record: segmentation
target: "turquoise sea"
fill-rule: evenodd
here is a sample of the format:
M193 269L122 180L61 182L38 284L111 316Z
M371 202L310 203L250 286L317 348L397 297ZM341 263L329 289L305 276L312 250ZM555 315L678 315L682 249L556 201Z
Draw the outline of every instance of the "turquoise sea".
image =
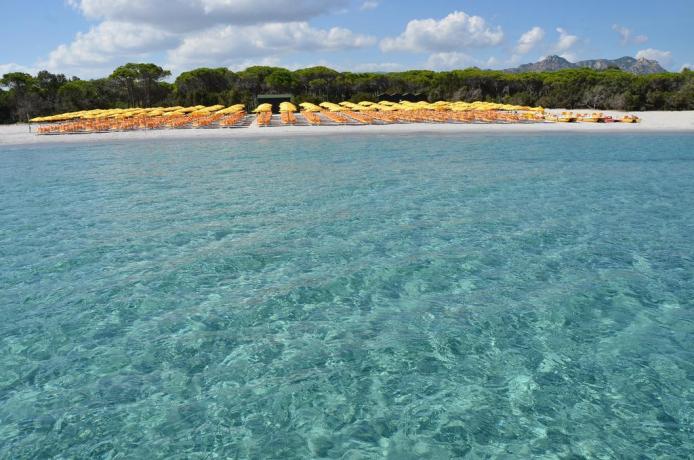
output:
M694 135L481 135L355 136L312 138L134 142L1 148L0 153L0 459L69 458L265 459L634 458L692 458L694 454Z

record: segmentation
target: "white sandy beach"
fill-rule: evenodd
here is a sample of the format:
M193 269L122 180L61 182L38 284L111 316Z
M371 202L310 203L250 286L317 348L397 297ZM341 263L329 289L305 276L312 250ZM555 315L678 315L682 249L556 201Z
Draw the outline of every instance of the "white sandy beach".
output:
M299 126L259 127L254 123L249 128L177 129L85 134L38 136L35 127L30 133L28 125L22 124L0 126L0 146L23 145L42 145L58 143L91 143L104 141L175 139L258 138L349 134L433 134L502 133L516 134L527 133L634 133L657 132L694 132L694 110L684 112L632 112L643 120L638 124L549 123L527 124L430 124L424 123L353 126ZM623 116L623 112L606 111L602 112L617 118ZM593 110L573 110L577 113L589 113ZM561 112L561 110L552 110L549 112Z

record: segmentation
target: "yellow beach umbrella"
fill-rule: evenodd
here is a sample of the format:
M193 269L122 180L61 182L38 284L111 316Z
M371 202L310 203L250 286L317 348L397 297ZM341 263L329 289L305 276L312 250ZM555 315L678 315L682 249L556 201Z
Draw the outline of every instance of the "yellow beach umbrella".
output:
M320 104L320 106L332 112L341 112L346 110L346 108L337 104L332 103L328 102L324 102Z
M322 108L314 104L306 102L299 104L301 108L305 111L310 112L320 112Z
M245 105L243 104L236 104L221 110L220 110L215 113L218 114L233 114L241 112L245 110Z
M298 111L297 110L296 106L290 102L281 102L279 108L281 113L294 112Z
M272 104L267 103L263 103L258 106L255 110L252 111L255 113L263 113L272 112Z

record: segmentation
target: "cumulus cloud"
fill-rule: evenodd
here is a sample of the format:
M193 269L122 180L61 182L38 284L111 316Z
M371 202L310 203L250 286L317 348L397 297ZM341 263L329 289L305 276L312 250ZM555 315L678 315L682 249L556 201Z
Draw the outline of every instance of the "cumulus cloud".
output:
M552 51L562 57L570 61L575 61L578 59L577 55L573 49L580 41L579 37L571 34L565 29L559 27L555 30L559 33L559 38L553 47Z
M365 63L356 65L345 70L360 72L393 72L405 69L402 64L390 62L385 62L383 63Z
M256 58L250 59L245 59L235 60L226 64L228 68L233 71L241 71L246 69L252 66L265 66L276 67L282 64L278 57L273 56L271 57ZM289 65L284 65L282 66L291 70L293 66Z
M480 47L498 45L503 39L503 32L501 28L489 26L483 17L471 16L463 12L455 11L441 20L429 19L418 19L410 21L407 25L404 32L396 37L389 37L382 40L380 45L383 52L401 51L418 52L449 53L464 48Z
M558 52L564 52L569 50L579 42L579 36L569 34L569 32L562 28L557 28L556 30L560 35L559 39L555 46L555 50Z
M363 2L360 8L360 10L364 11L368 10L372 10L378 7L380 2L372 0L368 0Z
M668 67L672 62L672 53L669 51L664 51L651 48L647 48L649 49L644 49L637 52L636 57L638 59L646 59L658 61L662 65Z
M518 41L515 51L516 54L522 55L526 54L533 49L542 42L545 36L545 31L541 28L536 26L521 35L520 39Z
M68 45L63 44L51 52L47 60L41 64L50 70L66 67L82 66L89 64L99 64L108 62L114 58L148 54L150 52L163 49L177 42L172 34L150 26L110 21L106 21L92 28L87 33L78 33L73 42Z
M323 29L310 27L307 20L315 16L339 10L350 4L350 0L137 0L67 0L88 19L102 21L87 32L78 33L72 42L58 46L41 64L52 71L72 71L84 75L100 75L114 66L128 61L150 59L167 54L175 70L182 70L191 65L236 65L251 57L257 62L264 60L276 62L279 55L303 51L335 51L375 45L375 38L354 33L347 29L338 27Z
M0 78L5 74L15 72L21 72L33 74L35 71L34 69L26 66L14 63L8 63L4 64L0 64Z
M613 30L618 33L620 37L620 41L623 46L630 44L642 44L648 41L648 37L644 35L634 35L632 31L628 28L617 24L612 25Z
M87 18L146 24L181 31L201 29L220 24L231 25L240 25L259 24L267 22L290 22L303 20L343 8L349 4L349 0L137 0L68 0L71 4L82 12Z
M430 55L426 63L426 66L431 69L438 70L448 70L458 68L466 68L475 65L476 61L470 56L464 53L456 52L442 52Z
M459 52L442 52L440 53L434 53L430 55L425 64L426 68L434 70L448 70L463 69L472 67L489 68L494 68L499 66L501 62L497 57L491 56L486 59L477 58L468 54Z
M486 60L485 65L486 68L494 68L500 65L501 61L497 58L495 56L491 56Z
M101 77L109 72L116 66L126 62L149 59L153 53L161 52L179 43L179 36L148 25L123 22L105 21L93 27L87 32L79 32L70 44L62 44L49 53L48 58L38 61L38 66L53 72L76 74L85 77Z
M322 29L313 28L306 21L297 23L274 23L255 26L245 26L237 27L231 26L219 27L185 37L180 46L169 51L169 60L175 67L187 64L208 62L212 60L223 63L249 57L273 55L294 51L327 51L363 47L375 44L375 38L368 36L356 34L347 29L340 28Z

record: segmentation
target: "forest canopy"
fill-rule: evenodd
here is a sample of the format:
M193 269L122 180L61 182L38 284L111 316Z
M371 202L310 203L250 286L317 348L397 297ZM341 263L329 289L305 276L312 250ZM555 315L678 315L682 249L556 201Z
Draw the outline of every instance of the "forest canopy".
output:
M321 66L292 71L278 67L256 66L237 72L224 68L200 68L182 73L172 82L166 80L171 76L170 71L151 63L129 63L117 68L106 78L88 80L42 71L35 75L19 72L4 74L0 80L0 123L24 122L29 118L79 110L158 106L232 104L243 103L252 108L259 93L291 93L295 102L329 102L372 100L385 93L414 93L429 101L485 101L554 108L639 111L650 110L694 110L694 72L686 69L679 73L663 73L651 75L636 75L612 68L606 70L578 69L514 74L475 68L439 72L424 70L384 73L364 73L340 72Z

